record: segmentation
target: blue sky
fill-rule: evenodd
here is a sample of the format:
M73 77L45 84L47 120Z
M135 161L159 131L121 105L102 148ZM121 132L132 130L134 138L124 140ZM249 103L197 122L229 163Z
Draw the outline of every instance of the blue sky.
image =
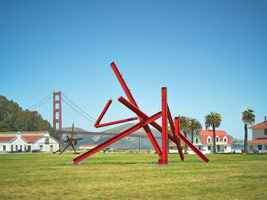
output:
M231 135L238 138L243 138L244 133L241 118L241 111L248 107L254 110L256 115L256 122L261 122L267 114L267 96L266 92L267 74L267 1L251 0L233 0L225 1L209 0L167 1L157 0L145 1L133 0L116 1L49 0L0 0L0 42L1 94L19 103L24 110L54 91L62 91L71 99L93 117L97 118L109 98L116 100L119 96L125 96L109 65L115 61L132 92L140 108L150 115L159 111L161 106L161 94L160 87L164 86L168 87L168 100L173 116L184 115L198 119L204 125L204 116L211 111L216 111L222 115L222 122L219 129L225 130ZM108 121L134 116L116 101L114 101L104 120ZM63 126L68 126L73 119L73 113L63 113ZM95 131L91 122L81 125L76 125L88 130Z

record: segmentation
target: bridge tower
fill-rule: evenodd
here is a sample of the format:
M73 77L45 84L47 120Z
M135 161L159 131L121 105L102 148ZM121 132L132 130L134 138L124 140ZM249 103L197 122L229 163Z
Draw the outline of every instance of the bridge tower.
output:
M53 92L53 128L57 130L62 130L62 115L61 98L61 93L60 91L58 92Z

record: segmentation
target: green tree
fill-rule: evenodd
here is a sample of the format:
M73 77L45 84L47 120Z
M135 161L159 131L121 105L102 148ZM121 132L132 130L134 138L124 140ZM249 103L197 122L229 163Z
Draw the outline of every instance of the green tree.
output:
M205 125L209 127L211 126L213 130L213 150L215 154L216 152L216 128L219 127L222 120L221 115L218 113L214 112L210 112L209 114L205 116Z
M9 125L4 122L0 122L0 131L3 132L11 131L11 129Z
M242 120L244 124L245 135L244 136L244 152L247 153L248 151L247 145L248 137L248 127L247 129L248 124L252 125L255 121L255 115L253 113L255 112L251 109L248 108L246 109L242 112Z
M180 119L180 126L181 132L185 135L183 136L188 137L188 134L190 130L189 129L190 118L186 116L181 116ZM187 152L187 145L185 145L185 152Z
M56 134L56 132L51 126L49 122L43 119L41 115L38 112L34 111L24 110L16 103L11 100L10 102L6 97L2 96L0 96L0 130L5 131L49 131L51 136L52 136L57 139L60 137Z
M202 127L201 123L197 120L193 118L192 117L189 121L189 130L191 133L191 142L193 145L194 134L197 135L202 128Z

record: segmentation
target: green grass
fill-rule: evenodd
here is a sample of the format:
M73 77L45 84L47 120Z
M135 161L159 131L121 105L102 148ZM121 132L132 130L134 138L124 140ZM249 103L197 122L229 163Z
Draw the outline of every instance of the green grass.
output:
M82 161L88 163L84 165L62 165L62 163L71 163L76 156L72 154L24 154L0 155L0 199L266 199L267 193L267 155L245 155L233 154L226 155L220 154L207 156L211 159L209 163L205 163L195 155L185 155L185 161L181 163L177 154L173 154L169 155L169 162L178 164L162 165L148 165L146 164L157 163L158 155L146 154L123 153L105 154L98 153Z

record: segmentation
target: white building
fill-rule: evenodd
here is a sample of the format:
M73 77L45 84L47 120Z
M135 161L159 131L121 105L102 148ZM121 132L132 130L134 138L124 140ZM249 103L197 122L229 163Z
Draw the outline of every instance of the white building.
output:
M265 121L262 122L248 128L252 129L252 141L248 141L248 152L252 153L254 149L258 150L260 152L258 153L263 153L267 152L267 121L265 116Z
M213 151L213 130L212 130L206 129L208 130L200 130L199 133L200 134L194 135L193 143L203 154L212 153ZM215 135L216 133L216 148L217 146L216 152L219 153L231 153L231 143L229 135L224 131L220 130L216 130ZM175 144L174 143L172 144L171 142L170 147L170 153L174 152L178 152L177 148L175 148ZM188 154L194 154L194 153L188 146ZM181 145L184 152L184 147L185 145L182 141ZM188 138L190 141L191 143L190 133Z
M0 152L31 152L34 150L38 150L46 152L54 152L58 150L59 150L59 142L54 138L50 136L49 132L45 131L28 131L26 132L0 132Z

